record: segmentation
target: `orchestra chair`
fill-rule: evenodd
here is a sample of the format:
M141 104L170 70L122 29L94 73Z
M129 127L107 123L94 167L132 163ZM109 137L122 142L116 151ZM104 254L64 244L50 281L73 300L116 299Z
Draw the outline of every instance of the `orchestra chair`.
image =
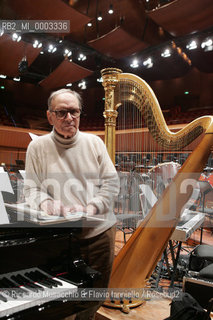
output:
M196 187L193 188L193 190L192 194L190 198L187 202L184 207L184 209L188 209L193 211L197 211L199 209L200 203L200 196L201 198L200 192L200 188L198 183L196 186Z
M213 167L211 171L210 169L210 172L207 180L208 180L211 186L213 187Z
M123 232L124 240L125 244L127 240L126 235L133 233L137 227L139 221L143 219L140 202L139 198L140 194L138 187L139 182L137 182L143 178L139 174L133 171L125 172L120 171L118 172L120 183L120 191L116 201L115 202L115 213L117 221L116 228Z
M141 213L136 213L130 214L132 213L128 213L124 214L116 214L117 223L116 227L118 231L119 230L123 232L124 239L124 243L126 243L127 242L126 235L131 234L135 231L138 225L143 219Z
M154 205L157 201L157 198L148 184L140 184L139 187L141 193L138 194L137 190L134 190L134 193L127 195L129 196L130 204L129 208L128 213L124 213L116 215L118 223L117 228L123 232L124 236L124 241L126 244L126 235L128 234L132 234L136 229L144 218L145 218L149 211ZM138 198L140 201L140 207L138 204Z
M208 214L213 215L213 209L209 208L208 209L205 205L206 199L207 194L212 193L211 197L212 197L213 200L213 188L209 182L210 181L198 181L200 189L201 197L201 211Z
M213 157L211 156L210 155L208 162L209 167L213 170Z
M210 265L213 266L213 246L211 245L202 244L195 247L193 251L191 252L189 262L189 270L194 271L201 272L201 277L207 271L208 273L208 270L203 270L203 269ZM212 280L213 278L213 271L212 273ZM201 270L202 270L204 271L202 273Z
M193 188L193 190L192 194L190 198L186 204L184 208L184 210L187 209L197 212L198 211L204 213L204 211L200 210L201 192L199 183L197 183L196 187ZM202 244L203 232L203 225L205 222L200 226L200 245Z
M210 208L206 207L206 204L209 199L211 199L211 206L213 203L213 188L209 181L198 181L200 189L200 202L199 211L203 212L208 219L208 221L205 221L205 227L209 227L212 228L213 214L213 207Z

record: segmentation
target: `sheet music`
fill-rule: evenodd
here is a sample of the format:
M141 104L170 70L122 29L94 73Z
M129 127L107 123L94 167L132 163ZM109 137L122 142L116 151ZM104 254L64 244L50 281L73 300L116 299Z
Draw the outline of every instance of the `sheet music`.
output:
M85 218L85 213L82 212L70 213L66 215L66 219L64 216L55 216L46 214L44 211L40 211L32 209L27 203L13 204L11 204L5 203L5 207L8 208L12 209L17 212L20 216L20 218L24 218L24 217L28 220L34 222L42 222L46 223L51 222L58 223L56 222L72 221L76 221L81 220L84 216Z
M9 223L9 219L7 213L5 209L3 197L1 192L4 191L14 194L14 192L11 185L8 173L4 171L4 170L1 166L0 175L0 224L7 224Z
M18 204L13 204L5 203L5 207L8 208L13 209L18 214L21 221L27 220L33 222L44 225L53 223L70 222L78 221L83 219L91 222L95 222L99 223L105 221L105 219L101 216L89 216L84 212L67 213L66 217L62 216L55 216L46 214L44 211L40 211L32 209L26 202Z

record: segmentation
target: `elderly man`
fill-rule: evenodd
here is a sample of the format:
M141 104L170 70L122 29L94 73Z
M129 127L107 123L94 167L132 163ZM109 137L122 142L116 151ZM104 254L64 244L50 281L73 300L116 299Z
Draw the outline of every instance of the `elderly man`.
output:
M50 215L61 215L66 216L68 213L83 212L90 216L101 216L100 222L96 225L86 225L77 236L77 243L80 247L80 254L89 266L101 272L102 276L97 286L101 288L107 287L110 275L114 254L115 225L116 221L113 211L113 203L114 198L118 193L118 179L116 171L102 140L97 136L79 131L80 115L82 107L81 98L78 93L67 89L62 89L52 93L48 100L48 106L47 117L50 124L53 125L53 131L46 135L40 137L30 143L27 151L26 164L26 177L25 194L26 200L32 208L43 211ZM93 319L93 315L99 306L78 314L76 319Z

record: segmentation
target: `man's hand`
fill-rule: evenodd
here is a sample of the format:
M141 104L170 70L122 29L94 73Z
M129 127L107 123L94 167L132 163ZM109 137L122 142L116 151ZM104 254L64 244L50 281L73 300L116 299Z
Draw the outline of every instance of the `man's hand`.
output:
M86 211L88 215L88 216L92 216L98 213L98 211L97 207L93 206L95 205L90 204L88 206L87 204Z
M70 207L69 211L72 213L77 212L84 212L88 214L90 216L95 215L97 212L97 208L91 204L90 204L85 207L81 205L77 204L76 204L71 207Z
M83 206L78 204L74 204L76 205L72 205L69 209L69 212L73 213L78 212L86 212L86 208Z
M59 200L54 200L48 199L44 201L43 201L40 206L41 210L45 212L46 214L51 215L58 216L62 216L66 217L66 215L70 213L83 212L87 213L90 216L97 214L97 208L91 204L90 204L85 207L81 205L77 204L73 205L70 207L64 206L62 202Z
M63 205L63 203L59 200L54 200L48 199L44 201L40 204L40 206L41 210L45 212L46 214L51 215L58 216L62 216L66 217L67 212L68 214L69 209Z

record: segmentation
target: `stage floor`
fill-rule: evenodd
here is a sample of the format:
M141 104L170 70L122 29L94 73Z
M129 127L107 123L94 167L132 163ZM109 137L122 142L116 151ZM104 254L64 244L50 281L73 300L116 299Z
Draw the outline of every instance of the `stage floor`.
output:
M101 307L97 312L95 320L112 320L110 319L117 320L162 320L169 316L170 314L170 305L171 300L167 299L153 299L149 301L146 301L143 305L136 308L132 308L128 314L126 314L117 309L112 309L105 307Z

